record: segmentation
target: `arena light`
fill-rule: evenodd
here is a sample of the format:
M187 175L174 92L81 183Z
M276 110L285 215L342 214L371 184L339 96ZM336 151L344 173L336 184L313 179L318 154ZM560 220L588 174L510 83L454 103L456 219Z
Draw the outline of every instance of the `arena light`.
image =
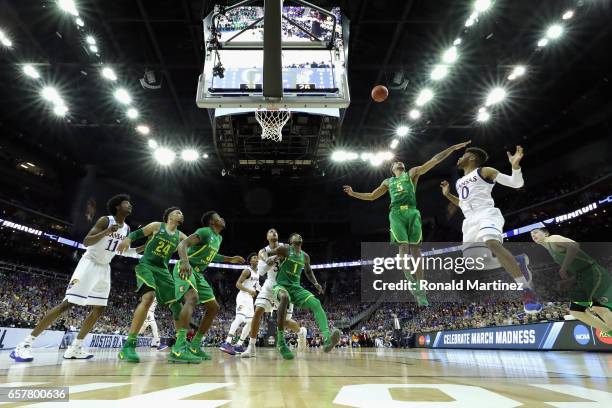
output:
M54 114L60 117L62 117L66 115L68 111L68 109L65 105L61 104L62 105L55 105L54 109L53 110Z
M96 45L96 41L94 37L90 35L86 36L86 41L88 45Z
M194 149L184 149L181 153L181 159L187 162L192 162L197 161L199 157L199 153Z
M74 1L72 0L58 0L57 3L60 9L74 16L78 16L79 14Z
M47 86L42 89L41 94L44 99L55 104L56 105L64 105L63 101L57 90L53 87L49 86Z
M161 165L166 166L171 165L174 161L176 156L175 152L167 148L163 147L157 147L154 152L153 155L156 161Z
M478 13L477 12L473 12L469 17L465 24L465 27L471 27L476 21L478 17Z
M435 65L430 75L431 79L435 81L438 81L442 79L447 76L449 72L448 67L447 65L440 64L436 65Z
M390 145L391 150L392 149L395 149L398 145L399 144L399 140L397 139L393 139L393 140Z
M399 137L404 137L408 135L410 131L410 128L407 126L401 125L403 126L399 126L396 130L396 135Z
M562 35L563 31L563 27L559 24L553 24L547 29L546 33L546 37L549 39L557 39Z
M345 161L345 154L347 154L343 151L337 151L333 152L331 157L332 161L337 162L341 162Z
M107 79L111 81L115 81L117 80L117 76L113 69L109 67L104 67L101 72L102 76Z
M549 40L545 38L543 38L539 40L537 44L539 48L540 47L544 47L548 44Z
M486 100L486 106L490 106L501 102L505 99L507 94L505 90L503 88L499 87L494 87L489 93Z
M484 108L480 108L478 113L477 116L477 121L482 123L487 122L490 118L490 113Z
M135 119L139 117L139 112L134 108L129 108L126 113L126 116L131 119Z
M38 79L40 78L40 74L39 73L34 66L30 65L31 64L27 64L23 66L23 72L28 76L34 79Z
M1 43L6 47L12 47L12 42L3 31L0 30L0 43Z
M157 149L158 147L158 143L153 139L149 139L148 142L148 146L152 149Z
M442 58L443 62L447 64L452 64L457 61L458 57L457 48L456 46L452 46L443 53Z
M90 51L94 53L98 53L99 51L98 47L96 46L98 45L90 45L89 47Z
M360 157L362 161L366 161L365 162L369 161L372 156L372 154L368 152L363 152L365 153L361 153Z
M144 125L140 125L136 127L136 129L139 133L143 135L147 135L150 133L150 129L148 126Z
M453 45L456 46L460 45L462 43L462 39L460 38L458 38L454 40Z
M83 20L79 17L78 16L75 20L76 24L80 27L84 27L85 24Z
M206 153L205 153L201 156L205 159L208 159L209 157L210 156Z
M411 111L410 109L409 115L410 119L415 120L419 119L421 116L421 112L417 109L412 109Z
M116 99L121 103L126 105L131 103L132 99L127 90L123 88L118 88L114 93L115 100Z
M562 19L564 20L568 20L574 17L574 11L572 10L568 10L562 15Z
M526 71L526 67L522 65L516 65L510 75L508 77L509 80L513 80L519 77L524 75Z
M489 9L490 9L493 2L490 0L476 0L474 3L474 10L478 13L483 13Z
M434 95L433 91L428 88L424 88L419 94L416 100L416 105L419 106L423 106L433 99Z

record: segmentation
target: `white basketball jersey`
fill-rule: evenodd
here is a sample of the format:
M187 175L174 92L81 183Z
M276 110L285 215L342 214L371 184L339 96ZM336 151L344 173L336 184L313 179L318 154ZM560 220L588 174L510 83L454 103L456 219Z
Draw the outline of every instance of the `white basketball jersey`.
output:
M266 281L270 280L273 283L277 282L276 281L276 277L278 269L278 263L276 263L267 273L267 277ZM263 249L268 255L272 250L272 248L268 245ZM278 246L284 246L287 244L282 243L278 243Z
M477 168L460 179L456 183L456 189L459 200L459 204L462 211L466 217L471 213L478 211L485 208L493 208L495 205L491 193L496 182L490 182L484 179L480 173L481 169Z
M249 278L245 279L242 283L245 288L249 289L256 290L259 285L259 273L255 270L249 267L250 273L251 273ZM249 293L245 292L243 292L247 294Z
M119 244L130 232L129 227L125 222L123 226L113 233L112 232L94 244L87 247L86 251L82 257L99 264L109 264L110 262L116 254L116 249ZM117 223L113 216L109 215L107 217L109 221L109 227Z

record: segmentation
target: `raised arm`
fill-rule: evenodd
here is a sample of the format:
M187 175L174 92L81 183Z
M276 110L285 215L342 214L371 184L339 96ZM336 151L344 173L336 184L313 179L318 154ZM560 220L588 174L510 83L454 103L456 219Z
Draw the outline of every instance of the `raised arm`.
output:
M459 206L459 198L451 193L450 190L448 181L445 180L440 183L440 186L442 190L442 194L453 204L457 206Z
M151 235L159 231L161 224L160 222L152 222L144 227L139 229L132 232L119 244L116 251L120 254L128 250L132 242Z
M517 189L522 187L524 185L524 181L520 165L520 162L524 155L523 148L520 146L516 146L516 151L514 155L509 152L507 152L508 159L512 168L512 173L510 176L506 175L491 167L483 167L481 170L482 177L490 181L495 181L502 185Z
M344 192L350 196L358 199L368 201L372 201L377 199L384 195L388 190L388 183L385 179L375 190L370 193L362 193L354 192L351 186L345 185L343 188Z
M445 159L452 153L463 148L472 142L470 140L465 142L453 145L435 155L429 160L420 166L414 167L409 170L409 174L411 178L415 181L422 175L426 173Z
M304 272L309 281L312 283L319 293L319 294L323 294L323 288L318 282L311 268L310 263L310 258L308 254L304 253Z
M252 289L246 288L243 284L244 281L249 278L251 273L249 269L244 269L236 283L236 287L241 291L243 291L248 293L253 297L257 296L256 295L256 291Z
M118 231L119 226L116 224L109 226L109 220L107 216L102 216L96 223L88 233L83 241L83 245L87 247L88 246L94 245L110 233Z

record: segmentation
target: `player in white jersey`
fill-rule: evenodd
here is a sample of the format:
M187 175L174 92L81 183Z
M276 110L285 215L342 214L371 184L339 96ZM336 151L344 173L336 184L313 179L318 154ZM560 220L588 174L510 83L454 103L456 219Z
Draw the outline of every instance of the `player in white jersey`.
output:
M31 348L37 336L50 326L63 314L71 309L73 305L83 306L92 305L91 311L82 324L77 337L64 353L64 359L88 359L94 356L82 349L82 341L91 330L104 311L106 307L111 284L110 279L110 262L116 254L115 250L117 246L129 233L129 227L125 222L126 217L131 214L132 208L129 195L121 194L113 197L108 201L107 206L108 211L111 215L101 217L87 235L83 243L87 248L76 267L68 285L63 302L48 311L26 339L19 343L10 355L16 362L28 362L33 360Z
M148 311L144 322L138 334L142 335L146 332L147 328L151 328L153 338L151 342L151 348L158 348L160 351L168 347L166 346L161 346L161 340L159 334L159 329L157 323L155 319L155 311L158 303L155 297Z
M514 156L507 151L508 159L512 167L512 175L506 175L491 167L480 167L488 160L488 154L482 149L474 147L467 148L456 164L462 170L465 175L456 182L457 197L450 193L448 181L442 181L441 186L443 195L454 204L460 207L465 217L462 228L463 236L463 256L469 258L483 258L486 271L502 267L511 275L516 282L522 284L524 309L528 313L538 313L543 307L538 301L532 286L532 277L528 267L529 260L526 254L515 256L503 246L503 227L505 222L500 210L496 207L491 194L493 187L497 183L513 188L521 188L524 184L520 163L524 155L522 146L517 146Z
M257 292L261 290L261 286L259 280L259 274L257 270L258 258L258 253L253 253L248 256L249 267L243 270L235 285L239 290L236 299L236 316L231 324L228 335L225 342L220 345L220 350L231 355L244 352L243 344L249 334L254 313L253 298L257 297ZM236 346L232 344L236 333L238 329L244 322L244 326Z
M278 242L278 233L273 227L267 231L267 238L269 245L259 251L257 268L260 276L268 275L255 301L255 310L253 318L251 319L250 338L249 343L246 350L242 353L241 357L246 358L256 357L256 344L261 318L265 312L270 313L279 307L273 294L273 288L276 282L277 264L268 260L270 252L280 246L285 245ZM306 329L300 327L298 323L291 319L293 311L293 304L289 304L286 315L286 327L299 334L299 341L302 345L306 343L305 337Z

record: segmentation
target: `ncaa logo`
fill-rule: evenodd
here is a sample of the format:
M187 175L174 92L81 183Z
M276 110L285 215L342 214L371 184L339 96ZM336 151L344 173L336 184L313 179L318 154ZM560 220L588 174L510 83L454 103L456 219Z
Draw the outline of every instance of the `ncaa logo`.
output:
M578 344L583 345L587 345L589 342L591 337L588 328L585 326L580 324L575 327L573 332L575 340Z

